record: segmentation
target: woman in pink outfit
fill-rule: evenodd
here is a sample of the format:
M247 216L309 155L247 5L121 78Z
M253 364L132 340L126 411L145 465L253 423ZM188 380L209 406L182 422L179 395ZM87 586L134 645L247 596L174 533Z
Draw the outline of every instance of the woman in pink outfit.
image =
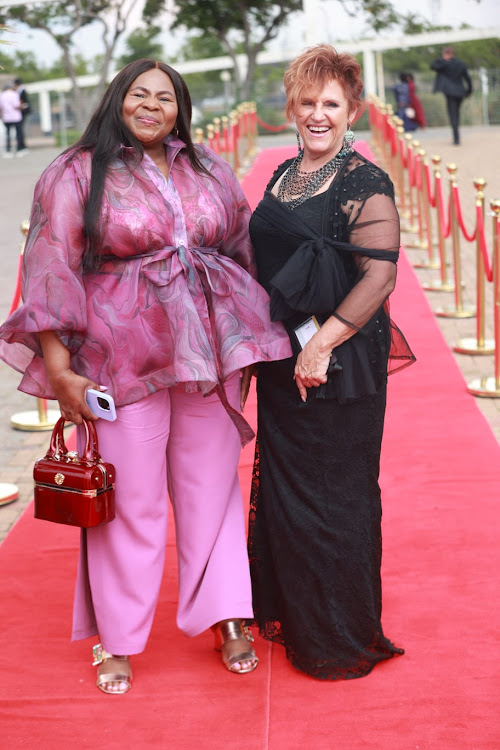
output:
M237 470L240 448L254 435L241 414L253 363L290 357L289 339L281 325L270 322L268 296L255 280L254 260L248 232L250 209L230 166L206 147L193 144L190 135L191 101L185 82L173 68L149 59L129 63L112 81L80 141L48 166L37 185L24 257L22 306L0 327L0 357L24 374L20 389L35 396L58 399L62 417L79 425L83 417L95 419L84 398L89 387L106 389L118 405L116 422L97 421L100 453L116 466L116 517L112 523L82 532L73 621L74 640L99 635L97 686L106 693L124 693L131 687L130 655L143 652L150 632L163 572L167 525L167 484L175 515L179 571L178 626L190 637L212 627L226 667L236 673L253 671L258 661L243 621L253 616L243 513Z

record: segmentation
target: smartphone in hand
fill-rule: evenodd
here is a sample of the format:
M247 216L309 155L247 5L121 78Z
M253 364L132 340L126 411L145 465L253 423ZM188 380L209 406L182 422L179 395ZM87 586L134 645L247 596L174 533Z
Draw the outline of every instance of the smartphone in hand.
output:
M88 405L94 414L100 418L110 421L116 420L116 411L113 398L105 392L90 388L86 393L86 400Z

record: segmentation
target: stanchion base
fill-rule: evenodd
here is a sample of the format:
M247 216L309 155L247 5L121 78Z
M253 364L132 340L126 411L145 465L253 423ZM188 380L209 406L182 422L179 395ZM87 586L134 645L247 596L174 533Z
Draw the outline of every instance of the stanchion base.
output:
M426 284L422 284L422 288L427 291L448 292L455 292L455 285L448 282L444 283L441 281L434 281L432 282L427 282Z
M479 355L492 355L495 351L495 341L492 339L485 339L481 347L478 343L476 338L465 338L459 340L453 348L453 351L464 354Z
M472 308L463 308L459 310L455 308L439 308L434 311L435 315L439 317L456 318L460 319L465 318L471 318L476 317L476 310Z
M428 262L414 263L412 264L414 268L427 269L437 270L441 267L439 262L437 261L426 261Z
M19 495L18 487L13 484L4 483L0 483L0 506L6 505L17 500Z
M403 225L402 227L401 225L401 232L404 233L416 234L419 232L419 228L416 226L407 225Z
M46 415L46 421L40 421L40 416L38 411L31 411L14 414L11 418L11 426L15 429L26 431L45 431L52 430L61 415L59 410L52 410L48 409Z
M423 241L418 241L411 243L403 242L402 244L405 250L406 249L414 249L427 250L428 248L427 242Z
M473 380L467 387L468 392L479 397L485 397L500 398L500 383L498 383L496 378L492 377L486 377Z

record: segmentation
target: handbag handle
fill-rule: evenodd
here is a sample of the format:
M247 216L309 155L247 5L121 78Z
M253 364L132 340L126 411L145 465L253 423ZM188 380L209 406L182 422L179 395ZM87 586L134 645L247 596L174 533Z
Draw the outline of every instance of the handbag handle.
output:
M98 449L98 443L97 434L94 422L83 417L83 424L86 434L86 442L84 452L81 459L89 463L95 463L101 459ZM61 456L65 456L69 453L64 440L63 429L66 422L65 417L60 417L54 427L52 434L49 448L46 457L54 458L57 454Z

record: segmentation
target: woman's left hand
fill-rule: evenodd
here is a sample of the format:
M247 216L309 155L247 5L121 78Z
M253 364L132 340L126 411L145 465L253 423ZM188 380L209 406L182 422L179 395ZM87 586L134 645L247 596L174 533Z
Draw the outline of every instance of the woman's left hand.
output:
M321 351L313 337L305 346L298 356L295 367L294 376L301 398L305 402L307 398L307 388L320 386L322 384L327 382L327 372L330 361L331 351Z
M257 369L256 365L254 364L246 367L242 368L241 372L240 397L240 407L242 412L243 412L249 392L251 381L252 376L256 375Z

